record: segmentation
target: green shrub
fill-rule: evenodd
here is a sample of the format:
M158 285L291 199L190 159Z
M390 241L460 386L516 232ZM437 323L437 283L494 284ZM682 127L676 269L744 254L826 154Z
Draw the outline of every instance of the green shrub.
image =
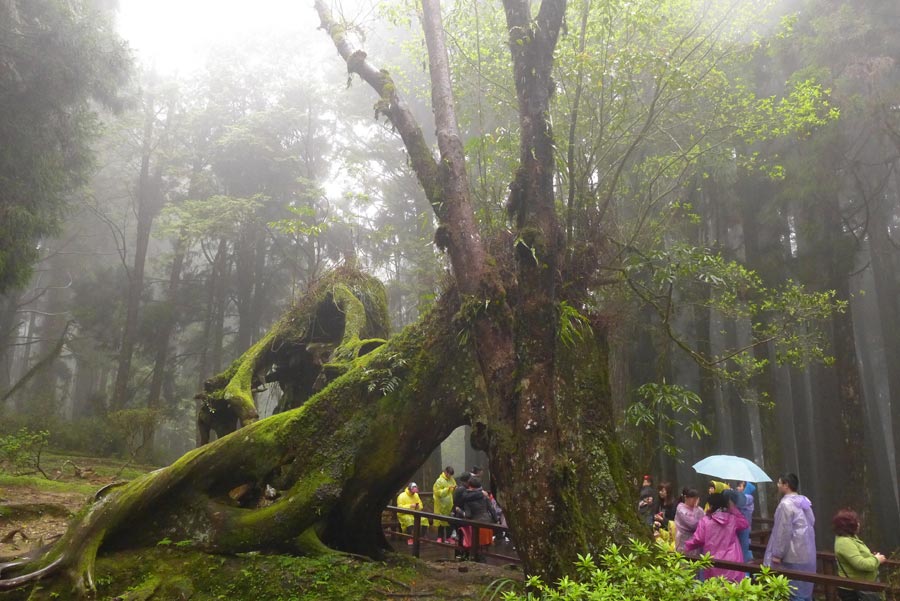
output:
M78 418L73 420L66 420L56 416L41 416L30 414L18 414L6 412L0 415L0 436L13 435L22 429L48 431L53 450L95 456L124 456L127 452L127 440L124 432L119 431L107 416L98 416Z
M563 578L554 585L547 585L535 576L525 582L527 593L504 591L501 597L504 601L772 601L787 600L789 596L788 580L782 576L772 575L766 568L755 580L745 579L738 583L719 578L703 581L696 580L698 571L711 565L708 558L696 562L686 561L682 555L664 550L657 545L632 540L627 547L613 545L599 558L599 568L591 555L579 556L580 560L576 565L578 579Z
M0 470L13 474L32 473L36 471L43 473L40 464L40 456L47 444L50 432L44 431L33 431L27 428L22 428L16 432L0 437Z

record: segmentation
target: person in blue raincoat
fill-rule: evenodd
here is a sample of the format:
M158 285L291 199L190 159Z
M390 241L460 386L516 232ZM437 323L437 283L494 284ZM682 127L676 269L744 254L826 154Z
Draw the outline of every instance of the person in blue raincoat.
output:
M804 571L816 573L816 563L815 518L810 500L797 492L799 485L799 479L795 474L789 473L779 477L777 483L778 490L783 496L776 509L773 526L764 557L763 564L770 567ZM812 601L813 583L791 579L789 583L791 590L790 601Z
M756 489L754 483L739 481L733 489L735 492L734 497L736 506L751 526L752 524L752 518L755 506L755 502L753 494ZM738 537L743 553L745 562L749 562L753 557L750 548L750 530L753 528L749 528L738 532Z

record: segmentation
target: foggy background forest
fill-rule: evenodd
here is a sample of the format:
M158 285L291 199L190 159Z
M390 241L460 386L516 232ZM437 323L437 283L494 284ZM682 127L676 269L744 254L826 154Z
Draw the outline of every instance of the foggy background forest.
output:
M690 464L711 453L731 453L755 459L772 477L794 470L818 514L821 541L833 510L849 502L865 512L864 538L884 551L900 546L900 503L896 451L900 438L900 232L900 6L895 0L758 2L584 0L570 3L555 67L554 114L558 211L574 258L581 243L603 247L620 257L618 267L595 283L594 303L607 318L617 423L639 472L702 487ZM369 88L348 79L346 67L304 2L187 3L94 0L72 3L71 14L44 0L0 5L0 36L23 43L0 43L0 167L0 431L47 430L51 446L92 455L133 456L148 464L168 463L195 445L196 393L261 336L326 270L351 260L386 283L394 332L418 319L447 285L448 261L434 246L435 218L407 162L404 146L380 113ZM517 158L517 120L503 14L493 2L447 1L444 11L473 197L485 237L506 232L508 190ZM431 123L426 58L413 3L383 3L340 7L350 35L392 74L421 123ZM24 166L55 152L60 156L40 164L25 217L10 208L21 195L11 183ZM784 348L772 337L784 312L804 319L805 331ZM761 288L788 290L778 307L748 301L741 292ZM819 307L790 301L788 282L821 294ZM261 415L272 413L280 391L273 385L257 394ZM712 292L727 277L743 282L730 296ZM10 247L24 240L30 251L17 259ZM771 514L774 498L762 496L761 511Z

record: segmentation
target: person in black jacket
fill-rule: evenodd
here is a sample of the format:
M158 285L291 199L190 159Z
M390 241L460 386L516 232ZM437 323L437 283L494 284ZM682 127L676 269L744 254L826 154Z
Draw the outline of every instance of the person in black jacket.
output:
M497 521L497 515L490 501L488 493L483 490L480 479L474 476L469 479L467 489L461 494L462 507L465 518L494 525ZM464 527L463 547L467 552L477 545L476 555L479 555L478 551L483 547L488 546L492 543L493 535L493 529L488 527L479 528L479 536L477 542L474 539L471 525Z
M462 505L462 495L467 490L469 481L471 477L471 472L463 472L457 480L457 486L453 495L453 508L451 512L451 516L459 518L465 518L464 511ZM449 538L456 540L457 548L454 553L456 558L466 558L468 553L463 547L463 539L461 527L454 527Z

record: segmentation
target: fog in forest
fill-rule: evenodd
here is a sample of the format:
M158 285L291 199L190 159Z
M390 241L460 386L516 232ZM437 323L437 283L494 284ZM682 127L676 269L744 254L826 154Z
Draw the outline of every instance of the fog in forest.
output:
M848 505L863 513L863 539L885 553L900 547L900 493L896 452L900 439L900 7L895 0L713 3L698 0L613 2L570 2L556 51L551 98L555 166L553 189L563 245L558 279L586 290L560 311L559 344L588 330L605 335L614 426L632 471L704 490L709 479L690 468L699 459L719 452L751 458L772 477L794 471L816 511L819 548L830 547L832 514ZM253 345L330 270L349 261L385 284L392 334L417 321L450 289L451 260L434 242L439 225L402 142L371 87L348 71L310 2L83 0L70 18L54 14L53 3L11 1L0 6L0 153L0 185L0 350L0 435L46 430L50 449L152 465L168 464L197 445L198 392ZM504 17L500 4L463 0L442 7L472 204L482 238L540 259L540 248L528 246L508 204L518 162L519 120ZM356 46L389 74L436 149L426 49L414 3L330 4ZM282 391L273 374L253 392L261 417L279 411ZM58 43L6 45L38 22L58 28ZM774 485L763 483L757 505L761 516L771 516L778 499Z

